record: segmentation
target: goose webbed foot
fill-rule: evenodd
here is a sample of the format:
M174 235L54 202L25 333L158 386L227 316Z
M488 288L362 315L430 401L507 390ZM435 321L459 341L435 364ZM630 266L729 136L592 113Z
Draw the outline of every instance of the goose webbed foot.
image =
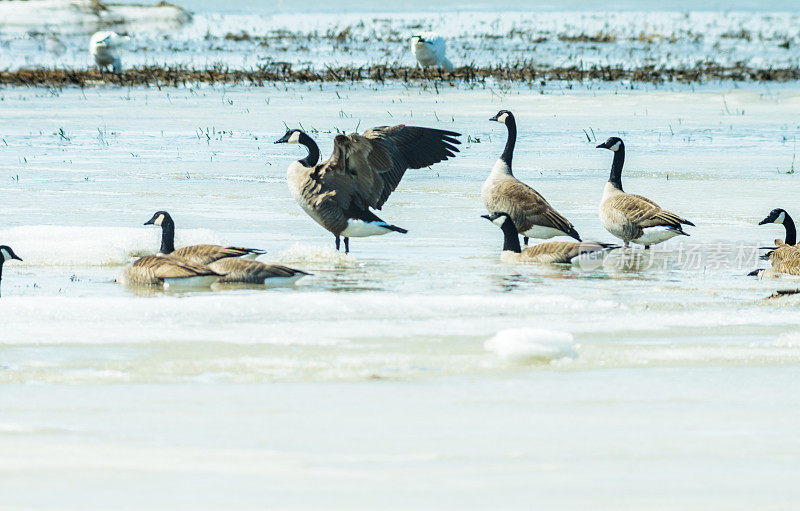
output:
M348 254L349 252L349 239L348 237L344 237L344 239L345 253Z
M529 241L529 237L525 236L524 238L523 236L523 241L525 246L528 246Z

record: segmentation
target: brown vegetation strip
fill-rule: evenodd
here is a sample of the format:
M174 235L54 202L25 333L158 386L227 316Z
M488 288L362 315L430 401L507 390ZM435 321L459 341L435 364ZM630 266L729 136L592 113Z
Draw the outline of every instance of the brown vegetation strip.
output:
M772 69L761 69L742 66L725 67L712 63L677 69L648 66L631 69L616 67L578 67L538 68L528 65L514 65L491 67L459 67L452 73L417 68L379 65L360 67L329 67L324 70L294 69L289 63L278 63L250 70L236 70L219 67L200 70L177 67L144 67L125 70L121 75L101 74L97 69L81 70L47 69L0 71L0 84L22 86L88 86L103 83L131 86L178 86L199 83L219 83L261 85L286 82L355 82L366 81L383 82L390 81L411 83L438 80L479 84L487 79L534 84L542 84L552 80L575 81L622 81L656 83L670 82L693 83L717 80L783 82L800 79L800 68Z

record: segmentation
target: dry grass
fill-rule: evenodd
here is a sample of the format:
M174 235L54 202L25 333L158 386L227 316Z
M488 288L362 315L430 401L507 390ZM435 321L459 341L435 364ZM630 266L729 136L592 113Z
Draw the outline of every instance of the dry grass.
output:
M772 82L784 82L800 79L800 68L760 69L739 65L724 67L710 62L692 67L672 69L648 65L633 69L612 66L570 67L538 67L528 64L503 65L492 67L463 66L450 73L413 67L378 65L358 67L329 67L323 70L295 69L288 63L273 63L250 70L229 69L221 66L208 69L192 69L181 67L142 67L126 70L121 75L104 74L96 70L45 69L0 71L0 84L20 86L87 86L102 83L130 86L136 85L173 87L198 83L222 83L260 85L289 82L377 82L426 83L432 81L480 83L490 79L510 82L541 83L553 80L579 82L588 81L662 83L666 82L695 83L720 80Z

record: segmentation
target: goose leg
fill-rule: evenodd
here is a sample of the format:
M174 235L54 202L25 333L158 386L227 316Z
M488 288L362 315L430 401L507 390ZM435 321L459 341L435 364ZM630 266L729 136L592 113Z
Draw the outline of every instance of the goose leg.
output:
M337 251L341 250L340 249L340 238L337 234L337 236L335 236L335 246Z
M349 253L349 237L344 237L344 241L345 251L346 254Z
M649 245L645 245L644 248L644 250L649 250L650 248L650 246Z
M528 246L529 241L529 237L525 236L523 237L524 245L527 246Z

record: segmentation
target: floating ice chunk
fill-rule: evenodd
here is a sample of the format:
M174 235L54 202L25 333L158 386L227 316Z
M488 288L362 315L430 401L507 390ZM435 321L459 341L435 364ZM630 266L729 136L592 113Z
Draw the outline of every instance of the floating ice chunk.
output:
M574 348L573 335L567 332L534 328L503 329L484 343L484 348L496 354L501 360L513 362L545 362L565 358L576 358L577 354Z

